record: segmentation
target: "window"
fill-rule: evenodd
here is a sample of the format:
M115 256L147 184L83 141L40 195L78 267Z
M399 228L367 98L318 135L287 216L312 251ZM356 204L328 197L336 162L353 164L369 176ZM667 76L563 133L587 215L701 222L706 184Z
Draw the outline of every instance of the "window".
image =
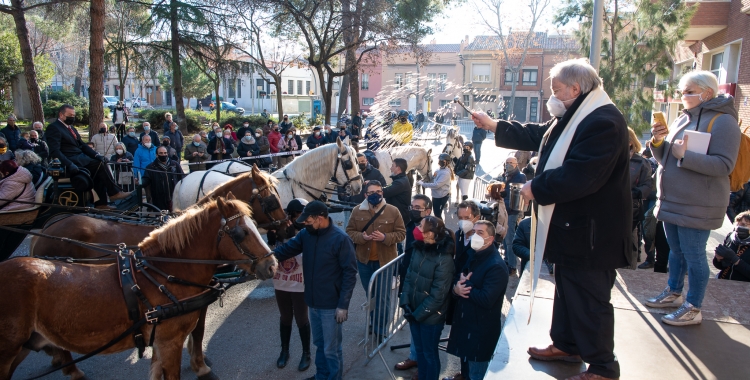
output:
M413 74L411 73L407 73L406 77L406 81L405 86L407 90L412 90L412 84Z
M240 98L242 97L241 89L242 91L242 81L241 79L237 79L237 96L235 97Z
M463 95L463 104L468 108L470 108L470 96L468 95ZM464 109L463 112L464 116L468 116L468 111L467 113Z
M306 81L306 94L311 95L312 95L311 92L311 81Z
M399 98L398 98L391 100L389 103L390 106L394 106L398 107L401 106L401 99Z
M241 73L244 74L249 74L250 72L250 64L247 62L243 62L241 68Z
M363 98L362 101L363 105L367 106L371 106L374 105L374 98Z
M472 82L488 83L490 82L491 64L472 64Z
M429 74L428 75L428 89L434 89L436 82L436 75L435 73L431 73Z
M513 72L509 69L505 69L505 84L507 85L511 85L513 81L513 76L514 78Z
M364 90L368 90L369 88L369 74L363 73L361 77L361 89Z
M109 86L110 85L104 85L104 95L110 95Z
M288 80L288 89L287 94L292 95L294 92L294 80Z
M441 92L445 92L446 90L447 74L443 73L439 74L438 75L438 91Z
M236 97L235 84L236 83L234 79L229 79L225 82L227 83L228 91L228 98L234 98Z
M449 100L441 99L439 102L440 108L443 108L449 104Z
M535 86L537 83L537 78L538 70L536 69L524 69L522 75L522 84L524 85L528 85Z
M303 90L303 82L302 80L298 80L297 83L297 95L303 95L302 88Z
M259 99L262 96L261 93L265 93L265 81L262 79L256 79L256 95Z
M403 74L397 73L399 74L395 74L394 84L396 89L400 89L403 85Z
M538 98L534 97L532 97L530 101L530 104L529 121L535 122L533 121L538 121Z
M723 60L724 52L713 55L711 58L711 64L710 71L718 78L716 79L721 78L720 75L723 68Z

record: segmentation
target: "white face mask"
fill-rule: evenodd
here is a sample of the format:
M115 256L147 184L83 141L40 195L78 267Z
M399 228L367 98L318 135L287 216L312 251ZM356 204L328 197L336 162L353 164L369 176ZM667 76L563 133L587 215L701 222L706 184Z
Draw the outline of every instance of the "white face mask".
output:
M121 155L123 154L123 150L119 149L117 151L116 149L116 153L117 155Z
M257 137L260 137L261 135L261 133L255 133L256 138Z
M319 136L320 134L320 132L315 132L315 136Z
M146 143L144 143L144 145L146 148L150 148L152 147L152 143L148 142Z
M470 232L473 228L474 224L472 221L468 220L459 220L458 222L458 226L465 234Z
M551 95L547 103L547 107L550 114L556 117L562 117L565 113L567 111L567 107L565 106L564 102L559 99L554 95Z
M471 248L475 250L476 251L478 251L485 245L484 238L475 233L471 238L470 242Z

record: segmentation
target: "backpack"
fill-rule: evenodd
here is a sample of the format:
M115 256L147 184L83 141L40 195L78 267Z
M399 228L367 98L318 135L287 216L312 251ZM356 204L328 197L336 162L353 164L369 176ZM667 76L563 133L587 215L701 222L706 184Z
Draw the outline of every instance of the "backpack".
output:
M735 165L729 176L730 184L730 192L739 191L750 178L750 137L746 133L750 126L741 133L740 145ZM719 113L710 120L707 130L708 134L711 132L714 121L723 114ZM741 128L742 122L740 119L739 125Z

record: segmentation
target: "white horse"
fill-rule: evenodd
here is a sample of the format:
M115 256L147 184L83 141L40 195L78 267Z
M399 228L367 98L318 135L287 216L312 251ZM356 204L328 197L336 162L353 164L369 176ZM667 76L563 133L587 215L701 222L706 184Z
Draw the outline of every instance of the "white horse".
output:
M446 137L446 144L441 153L447 153L451 158L449 164L452 168L456 168L454 164L461 156L463 151L464 137L459 133L458 129L454 128L449 128ZM457 198L456 201L460 203L459 195L460 197L459 184L456 180L456 191L455 193Z
M432 182L432 159L431 154L432 150L420 146L412 145L406 146L393 147L386 150L378 150L374 152L379 164L379 170L385 179L388 185L392 183L390 169L394 159L399 158L404 158L407 162L407 173L416 170L425 181Z
M303 198L310 201L320 198L330 179L335 178L337 186L347 186L350 194L359 194L363 185L363 181L356 163L356 152L354 148L344 144L338 137L336 144L327 144L308 151L303 155L297 158L283 168L271 174L278 180L277 188L283 205L287 205L293 198Z
M244 161L233 159L215 165L208 170L212 171L216 171L221 173L230 175L235 174L241 173L248 172L252 170L253 161L249 160L248 161Z

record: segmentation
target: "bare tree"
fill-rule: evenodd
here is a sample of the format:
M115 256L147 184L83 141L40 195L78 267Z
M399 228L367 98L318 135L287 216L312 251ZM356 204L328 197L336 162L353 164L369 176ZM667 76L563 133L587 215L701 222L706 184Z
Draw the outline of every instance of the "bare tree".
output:
M104 108L103 104L104 86L103 80L104 76L104 39L106 12L105 7L105 0L91 0L90 5L90 35L89 54L90 58L89 75L90 81L89 104L89 122L90 136L93 132L104 119Z
M529 30L513 33L511 27L507 28L507 35L504 30L508 16L518 20L518 13L510 10L511 6L504 0L482 0L477 4L478 12L483 22L498 38L500 43L499 50L499 59L512 74L510 102L505 106L511 116L514 109L516 87L520 78L520 74L527 55L528 49L538 42L534 38L536 34L535 29L545 10L550 5L550 0L525 0L530 12Z

